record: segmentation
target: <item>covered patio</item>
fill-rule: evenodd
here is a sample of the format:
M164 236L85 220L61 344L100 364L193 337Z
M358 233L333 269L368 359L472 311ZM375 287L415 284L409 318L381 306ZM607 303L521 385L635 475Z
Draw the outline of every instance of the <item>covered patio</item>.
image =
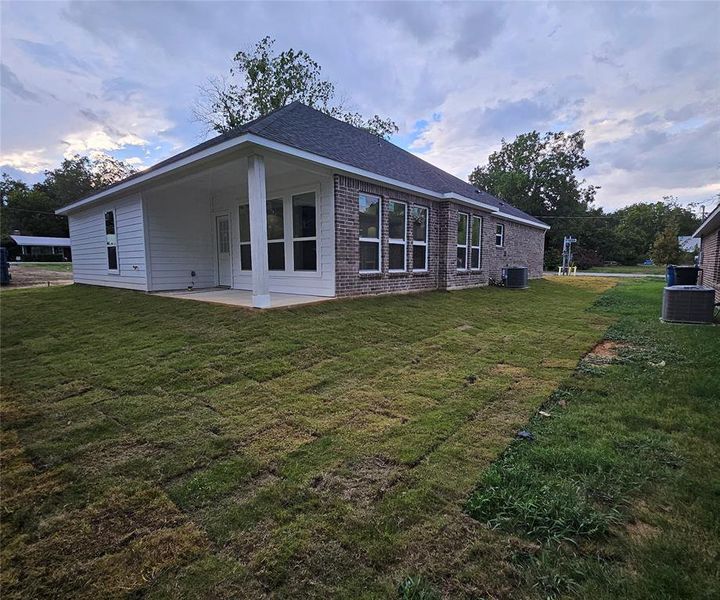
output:
M216 287L212 288L189 290L180 290L154 293L155 295L178 299L189 300L250 308L254 307L253 302L253 295L251 290L241 290ZM284 308L321 302L332 299L327 297L276 292L269 292L269 308Z
M172 297L260 308L298 305L335 296L333 179L329 171L300 159L280 155L269 150L247 149L229 153L183 175L145 189L142 194L147 260L147 290Z

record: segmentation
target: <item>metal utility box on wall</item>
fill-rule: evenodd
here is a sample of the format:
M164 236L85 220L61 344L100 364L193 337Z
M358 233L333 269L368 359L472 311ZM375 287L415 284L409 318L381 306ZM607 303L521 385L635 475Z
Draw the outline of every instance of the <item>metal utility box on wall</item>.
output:
M714 289L693 285L676 285L664 287L661 319L666 322L683 323L708 324L713 323L714 301Z

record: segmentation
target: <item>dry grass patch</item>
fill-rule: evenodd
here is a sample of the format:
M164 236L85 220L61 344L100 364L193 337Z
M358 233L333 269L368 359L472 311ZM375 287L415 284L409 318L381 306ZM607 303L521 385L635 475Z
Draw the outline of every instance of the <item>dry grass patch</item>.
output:
M339 470L318 475L311 481L311 487L319 492L339 497L359 507L367 507L378 501L393 487L401 480L408 468L382 456L371 456L345 465Z

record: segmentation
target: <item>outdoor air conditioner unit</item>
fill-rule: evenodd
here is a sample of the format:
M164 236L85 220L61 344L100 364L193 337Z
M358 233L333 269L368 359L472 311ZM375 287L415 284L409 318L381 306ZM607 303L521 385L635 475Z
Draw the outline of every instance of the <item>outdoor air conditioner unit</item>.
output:
M661 319L666 322L683 323L708 324L713 323L714 301L714 289L690 284L664 287Z

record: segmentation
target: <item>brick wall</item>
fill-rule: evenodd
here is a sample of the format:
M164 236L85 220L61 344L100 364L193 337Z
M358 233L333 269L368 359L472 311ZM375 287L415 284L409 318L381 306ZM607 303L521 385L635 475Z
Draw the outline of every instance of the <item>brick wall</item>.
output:
M701 254L702 258L700 266L703 270L701 283L707 287L711 287L715 289L715 301L720 303L720 229L716 229L701 238Z
M335 175L336 265L336 295L340 297L373 294L438 289L438 262L439 258L438 225L440 220L438 203L409 194L340 175ZM398 200L407 204L408 218L406 257L408 269L412 266L412 246L413 234L411 221L409 215L414 204L429 208L428 245L429 258L427 272L388 273L388 200ZM359 274L359 230L358 197L361 192L380 196L382 200L381 253L381 272L377 274Z
M494 279L500 279L502 267L513 266L524 266L528 268L530 278L542 278L545 230L540 229L493 217L489 217L487 243L484 247L488 268L489 276ZM505 230L505 239L503 247L495 247L495 229L497 223L503 223Z
M500 270L505 266L528 266L532 277L541 277L545 231L489 216L487 212L478 211L450 202L438 202L345 176L335 175L336 265L336 295L340 297L437 289L451 289L487 285L489 278L500 279ZM408 217L406 258L409 271L402 273L390 273L388 267L388 200L398 200L407 204L408 216L414 204L429 208L428 247L429 258L427 272L413 272L412 222ZM359 274L359 233L358 196L362 192L379 196L382 200L381 272L377 274ZM459 212L483 217L480 271L457 270L457 225ZM498 222L505 224L505 243L503 248L495 247L495 227Z

